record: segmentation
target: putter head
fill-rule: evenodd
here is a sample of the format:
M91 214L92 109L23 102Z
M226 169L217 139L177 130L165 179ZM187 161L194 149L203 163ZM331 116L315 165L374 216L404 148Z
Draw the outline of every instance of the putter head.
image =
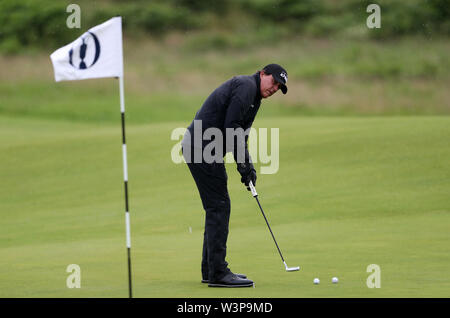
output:
M287 272L298 271L300 270L300 267L288 267L286 263L284 261L285 268Z

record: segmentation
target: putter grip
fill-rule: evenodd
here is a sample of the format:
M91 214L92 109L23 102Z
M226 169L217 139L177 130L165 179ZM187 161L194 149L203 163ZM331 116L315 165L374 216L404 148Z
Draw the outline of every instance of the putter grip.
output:
M258 195L254 186L251 180L249 183L249 185L250 189L253 196L254 197L256 197Z

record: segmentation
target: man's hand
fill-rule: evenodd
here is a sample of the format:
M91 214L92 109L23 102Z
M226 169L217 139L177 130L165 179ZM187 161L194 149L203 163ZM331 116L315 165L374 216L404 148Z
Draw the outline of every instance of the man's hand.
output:
M250 189L249 185L250 181L255 185L256 185L256 178L257 180L256 171L252 163L238 163L237 165L237 169L238 171L241 175L241 182L245 184L246 187L247 185L247 190L250 191Z

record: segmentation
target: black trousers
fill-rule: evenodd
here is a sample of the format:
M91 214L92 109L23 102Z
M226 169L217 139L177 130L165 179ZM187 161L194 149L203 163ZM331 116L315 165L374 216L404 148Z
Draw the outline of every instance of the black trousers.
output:
M203 279L209 279L211 282L219 280L229 272L228 265L226 261L227 241L229 229L230 208L230 200L227 187L227 175L224 163L208 163L204 162L198 163L194 163L193 158L186 158L186 152L182 151L188 166L198 189L205 213L205 223L202 258L201 269Z

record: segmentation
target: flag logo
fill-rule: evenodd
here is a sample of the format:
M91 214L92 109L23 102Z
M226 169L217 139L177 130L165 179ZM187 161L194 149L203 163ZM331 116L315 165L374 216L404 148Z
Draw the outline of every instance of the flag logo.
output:
M81 70L86 69L94 65L98 61L100 54L100 43L97 37L94 33L90 32L85 32L87 33L77 40L72 47L69 52L69 63L74 67Z
M74 41L58 49L50 55L53 66L56 81L79 80L95 78L116 77L123 77L122 24L121 17L115 17L88 30Z

